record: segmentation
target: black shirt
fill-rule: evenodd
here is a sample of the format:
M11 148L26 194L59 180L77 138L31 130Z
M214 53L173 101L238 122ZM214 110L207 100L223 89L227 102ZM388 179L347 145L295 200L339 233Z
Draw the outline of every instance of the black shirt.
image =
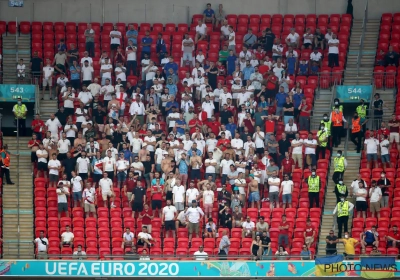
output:
M267 40L267 36L265 35L266 36L262 36L258 37L258 43L263 45L266 44Z
M326 37L322 34L320 32L319 34L315 33L314 37L316 37L319 43L320 42Z
M76 159L71 157L71 158L63 160L62 165L65 169L65 173L66 173L69 179L71 176L71 171L74 171L75 169L76 163Z
M271 33L267 33L266 35L266 39L265 50L268 51L272 51L272 47L276 37L271 31Z
M231 193L225 190L226 191L220 191L218 194L218 200L220 201L224 200L226 201L225 204L226 205L230 206L231 202Z
M265 246L271 243L271 239L267 236L263 236L262 234L261 239L262 245L266 245Z
M64 110L64 112L58 111L55 115L58 119L62 125L62 126L66 126L64 125L66 124L68 115L65 112Z
M293 103L285 103L283 106L283 108L290 109L290 108L294 108L294 107ZM284 116L294 116L294 111L285 111L284 114Z
M78 59L79 53L78 49L70 49L69 51L68 49L68 54L70 54L70 55L74 53L75 54L77 54L73 56L69 56L68 59L68 64L72 65L73 63L73 61L77 61Z
M231 223L232 218L232 215L228 212L224 211L221 216L220 218L220 222L222 226L227 226L230 221ZM230 218L231 220L229 220Z
M42 65L43 61L41 58L37 57L33 57L30 61L31 65L31 71L34 72L41 72L42 70L41 63Z
M382 108L383 104L383 101L380 99L376 100L375 100L373 104L374 105L374 109ZM383 115L383 110L374 110L374 115Z
M117 147L120 142L122 142L122 133L117 131L116 130L113 134L113 138L111 142L113 143L114 148L118 148Z
M243 133L240 134L240 138L244 143L248 141L247 138L247 136L250 136L252 139L252 135L249 133L247 133L247 134L243 132Z
M106 115L107 114L103 111L98 110L94 110L93 113L93 115L95 123L100 124L104 124L104 118Z
M221 122L220 123L225 125L229 123L228 118L232 117L233 115L231 111L227 110L222 110L220 113Z
M289 140L288 139L284 140L282 139L278 141L279 148L279 152L281 155L285 155L285 152L288 152L291 146L291 144Z
M332 243L334 244L327 243L326 246L327 249L332 249L336 250L336 247L337 243ZM335 241L339 238L338 237L334 235L332 236L329 235L325 238L329 241Z
M152 163L153 165L152 161L142 161L142 163L144 167L144 174L146 174L150 173L152 168Z
M134 199L133 201L137 203L143 203L143 198L146 194L146 189L142 187L135 187L132 193L134 195Z
M391 181L390 183L389 179L385 178L386 179L379 179L377 183L377 186L381 187L382 196L389 196L389 187L387 187L391 185Z
M104 106L103 102L102 102L98 100L97 101L93 100L90 104L89 106L93 109L91 110L97 110L99 104L100 105L103 107Z
M133 92L135 91L135 87L133 86L132 86L128 88L127 87L126 92L128 97L131 97Z

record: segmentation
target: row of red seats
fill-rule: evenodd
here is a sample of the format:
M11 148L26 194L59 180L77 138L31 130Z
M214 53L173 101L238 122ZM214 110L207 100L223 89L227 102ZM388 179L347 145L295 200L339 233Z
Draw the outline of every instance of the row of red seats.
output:
M395 23L400 23L400 13L393 13L395 14L389 13L383 13L381 19L381 23L384 24L391 24L392 22Z

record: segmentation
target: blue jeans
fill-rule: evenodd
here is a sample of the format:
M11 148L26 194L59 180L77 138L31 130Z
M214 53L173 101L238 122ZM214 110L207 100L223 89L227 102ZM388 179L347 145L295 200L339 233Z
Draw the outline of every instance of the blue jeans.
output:
M156 171L158 172L162 172L161 164L156 164L155 167Z
M153 84L153 80L146 80L146 89L147 89L151 88Z
M94 48L95 50L94 42L86 42L86 51L88 52L89 56L90 57L94 57Z
M226 184L227 178L227 174L222 174L221 181L221 183L222 185Z
M131 71L133 71L133 75L136 76L137 74L137 61L127 61L127 63L126 76L130 76L131 75Z

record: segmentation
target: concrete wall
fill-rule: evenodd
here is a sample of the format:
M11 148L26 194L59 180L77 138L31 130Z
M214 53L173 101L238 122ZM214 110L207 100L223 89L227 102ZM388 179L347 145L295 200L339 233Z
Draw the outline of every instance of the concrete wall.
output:
M19 21L43 21L108 22L170 22L178 23L187 22L193 14L200 13L204 10L206 3L211 2L215 10L218 4L223 3L226 13L263 14L272 14L276 13L287 14L306 14L311 13L322 14L345 13L347 5L347 0L228 0L219 0L215 2L208 0L87 0L25 0L24 8L9 8L7 0L0 0L0 20L13 21L17 16ZM383 12L395 12L400 11L400 0L369 0L369 18L379 18ZM355 18L363 18L366 0L353 0Z

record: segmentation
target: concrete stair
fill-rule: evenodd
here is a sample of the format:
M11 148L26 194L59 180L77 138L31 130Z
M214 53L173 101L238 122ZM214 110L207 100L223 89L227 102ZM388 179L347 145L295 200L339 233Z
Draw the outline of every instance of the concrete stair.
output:
M327 184L327 189L325 198L324 211L322 217L318 248L319 255L325 255L325 251L326 245L325 238L328 234L329 236L329 232L334 226L335 230L335 234L337 235L336 216L333 216L333 211L336 206L336 196L334 192L335 183L331 180L334 170L334 158L339 150L345 151L345 144L347 138L343 137L341 143L337 148L333 147L333 152L331 160L331 165L330 172ZM359 171L359 167L360 159L361 154L356 153L355 149L356 147L349 139L347 153L346 157L348 165L344 175L344 184L349 188L350 188L352 181L357 178L357 175ZM339 253L343 252L343 245L338 243L337 247ZM351 232L352 218L349 219L348 228Z
M48 95L47 94L44 98L44 100L40 100L40 103L39 112L43 121L47 121L50 118L50 114L55 113L58 111L57 102L56 100L50 100Z
M20 137L19 144L19 166L18 168L17 150L18 144L15 137L4 137L4 143L8 144L9 150L12 154L11 157L11 167L10 171L11 179L16 185L3 185L3 192L3 257L9 259L34 258L34 248L32 241L34 238L33 226L34 222L33 203L33 187L31 171L30 152L27 146L30 137ZM18 219L19 212L19 221Z
M26 66L26 72L29 72L29 63L31 56L31 40L30 35L18 35L18 45L16 42L16 35L9 34L7 35L3 35L3 83L8 84L25 83L30 84L30 78L29 73L26 77L24 81L18 81L16 73L16 66L19 61L19 59L23 59Z
M312 116L310 127L311 125L311 130L318 130L319 128L320 122L323 118L323 114L327 113L329 117L329 115L332 110L330 108L332 96L332 91L330 90L320 90L315 100L313 108L313 118Z
M363 29L363 20L359 20L355 19L353 22L353 26L351 32L347 61L343 85L367 85L371 84L375 57L376 48L378 37L380 24L380 20L370 19L366 21L366 29L360 63L360 72L357 74L357 68L360 38L361 38Z

